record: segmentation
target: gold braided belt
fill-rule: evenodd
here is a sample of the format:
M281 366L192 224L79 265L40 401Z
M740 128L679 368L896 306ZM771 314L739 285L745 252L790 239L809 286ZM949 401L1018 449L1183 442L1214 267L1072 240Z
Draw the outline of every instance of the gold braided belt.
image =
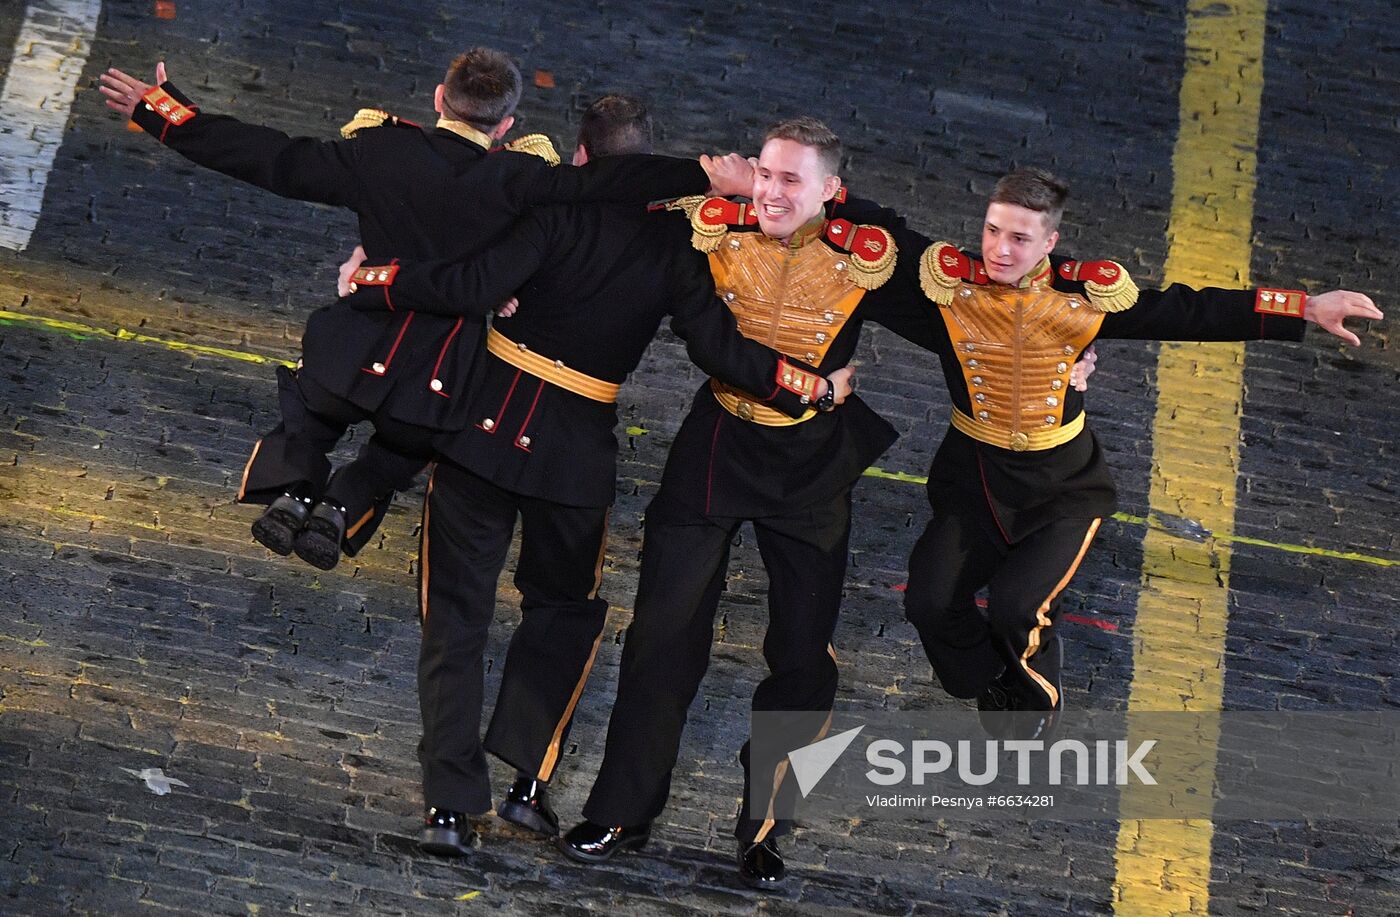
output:
M487 334L487 347L489 352L506 362L536 377L588 399L611 404L617 401L620 385L595 378L565 366L561 360L553 360L529 350L527 345L513 342L492 327Z
M719 403L727 411L740 419L761 425L776 427L795 425L810 419L818 413L815 409L809 409L802 416L795 418L762 404L756 402L744 392L711 379L710 384L712 392Z
M955 407L952 411L951 422L954 427L975 440L1004 449L1017 452L1047 450L1071 441L1084 429L1085 416L1082 411L1073 419L1056 428L1036 429L1029 432L1014 432L990 426L984 422L978 422Z

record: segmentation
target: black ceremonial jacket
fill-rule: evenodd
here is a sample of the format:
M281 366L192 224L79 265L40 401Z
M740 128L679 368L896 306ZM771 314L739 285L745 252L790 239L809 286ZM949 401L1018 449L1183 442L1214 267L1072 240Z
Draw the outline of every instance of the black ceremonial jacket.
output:
M380 127L362 128L351 139L331 141L291 137L280 131L200 110L168 81L148 94L133 114L137 124L191 161L286 197L346 207L358 213L362 242L371 260L458 258L485 245L532 204L584 200L647 201L705 189L709 183L698 162L650 156L613 157L581 168L551 167L539 156L505 150L493 152L447 128L424 129L387 116ZM303 371L320 385L370 411L383 410L403 422L454 430L468 422L462 393L485 328L479 316L462 319L406 311L361 313L338 301L311 314L303 339Z
M718 240L708 258L719 291L748 332L777 339L792 357L815 365L824 376L849 364L865 321L873 321L919 344L927 341L932 306L917 290L917 252L895 251L893 245L875 257L891 275L863 290L850 282L865 248L847 244L857 239L877 245L904 222L891 211L860 199L831 202L822 218L797 233L787 245L763 236L748 205L731 203L713 208L718 214L707 228ZM661 487L667 499L691 512L717 517L750 518L791 514L830 500L855 483L867 467L896 440L897 431L857 396L850 396L833 412L816 415L793 426L769 426L752 422L724 408L709 384L698 391L670 452ZM707 202L692 215L692 225L705 226L704 214L714 202Z
M927 340L921 342L939 357L954 409L971 433L1007 428L1012 419L1033 438L1065 430L1064 441L1047 448L1027 448L1024 441L994 445L951 424L930 466L928 490L934 509L968 512L977 518L990 536L1013 544L1055 519L1102 517L1115 511L1116 495L1109 467L1091 430L1084 424L1084 396L1069 385L1069 373L1086 348L1097 338L1188 341L1302 340L1305 324L1301 318L1255 311L1267 290L1193 289L1176 283L1163 290L1137 291L1121 266L1110 261L1078 262L1053 256L1015 288L990 282L976 259L943 242L925 246L920 281L931 298ZM902 239L912 249L926 241L911 233Z
M445 456L504 488L567 505L608 506L615 496L616 404L588 397L547 379L555 361L606 386L621 383L637 365L663 319L669 315L672 329L686 341L689 356L705 371L756 394L756 399L796 417L805 410L797 395L775 383L785 363L776 352L741 335L730 312L717 300L706 264L690 247L690 229L679 213L651 213L633 204L540 207L518 222L506 238L465 262L400 263L387 292L396 306L460 315L490 307L518 291L518 313L492 321L493 345L470 388L470 424L460 432L441 436L438 445ZM368 285L347 299L358 308L385 308L384 289ZM547 361L536 376L520 365L522 352Z

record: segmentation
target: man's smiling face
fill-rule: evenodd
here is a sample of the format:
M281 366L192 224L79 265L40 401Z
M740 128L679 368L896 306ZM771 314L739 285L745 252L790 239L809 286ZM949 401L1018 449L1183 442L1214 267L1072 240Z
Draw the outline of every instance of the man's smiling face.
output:
M824 168L817 149L789 139L775 138L764 144L755 170L753 196L760 227L766 235L784 241L798 229L822 212L824 202L832 198L841 185L839 177L831 174Z

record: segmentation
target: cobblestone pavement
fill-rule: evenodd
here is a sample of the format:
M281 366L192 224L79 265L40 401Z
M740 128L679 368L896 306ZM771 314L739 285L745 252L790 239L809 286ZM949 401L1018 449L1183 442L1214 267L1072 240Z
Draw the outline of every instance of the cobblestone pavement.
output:
M763 125L778 115L817 112L849 141L848 183L938 236L974 241L989 183L1012 163L1049 164L1075 186L1064 251L1122 260L1143 286L1161 281L1186 14L1183 2L979 0L898 4L493 1L471 4L245 0L106 3L35 235L26 251L0 257L0 889L5 913L442 913L1085 914L1112 909L1116 824L946 820L929 829L883 820L810 823L784 846L794 873L785 891L764 897L741 888L729 862L740 775L733 759L761 663L765 578L748 538L735 553L708 675L683 749L673 796L648 851L588 870L490 817L475 856L455 863L417 853L416 526L421 490L401 499L370 550L328 575L268 554L247 536L255 510L230 503L246 453L275 408L272 369L215 350L294 360L302 318L327 296L354 229L343 213L281 200L194 168L108 116L92 81L109 64L144 74L163 56L174 78L208 108L324 137L363 104L426 119L439 70L459 46L484 42L516 53L528 78L519 130L546 132L567 148L583 103L604 90L640 93L653 105L668 152L755 148ZM1236 533L1262 543L1234 545L1225 702L1230 709L1392 709L1400 705L1394 615L1400 584L1395 565L1278 550L1282 543L1398 560L1396 453L1400 357L1384 324L1356 352L1312 336L1304 345L1250 345L1246 364ZM1393 312L1400 303L1396 153L1400 132L1400 23L1388 2L1277 0L1269 10L1252 273L1258 283L1365 289ZM1216 824L1210 908L1213 913L1372 914L1400 912L1400 832L1395 824L1229 822ZM839 639L845 709L950 709L899 610L905 558L928 511L921 486L873 476L858 488L851 568ZM596 765L636 578L641 516L690 393L702 379L664 335L621 396L626 435L605 587L611 632L584 698L555 794L564 821L574 821ZM1143 526L1110 521L1067 598L1071 704L1121 710L1128 694ZM925 473L948 403L931 361L873 326L862 346L862 394L904 434L879 464L887 472ZM1156 347L1126 343L1105 345L1089 403L1131 516L1146 516ZM0 0L0 73L8 69L24 3ZM505 579L489 658L501 660L518 596ZM122 769L157 767L188 785L158 797Z

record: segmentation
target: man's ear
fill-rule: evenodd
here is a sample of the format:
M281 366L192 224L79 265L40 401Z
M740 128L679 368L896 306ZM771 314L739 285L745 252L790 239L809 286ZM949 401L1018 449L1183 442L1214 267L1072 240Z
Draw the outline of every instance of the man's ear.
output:
M575 166L582 166L588 163L590 158L585 144L580 141L575 150L571 162Z
M1055 230L1049 236L1046 245L1045 254L1048 255L1053 251L1060 237L1058 230Z
M514 124L515 120L514 115L509 115L504 118L490 131L490 135L493 140L501 140Z
M440 116L443 112L443 107L445 92L445 85L440 83L436 87L434 93L434 109Z
M823 201L829 201L833 199L840 188L842 183L841 178L837 175L830 175L823 181Z

